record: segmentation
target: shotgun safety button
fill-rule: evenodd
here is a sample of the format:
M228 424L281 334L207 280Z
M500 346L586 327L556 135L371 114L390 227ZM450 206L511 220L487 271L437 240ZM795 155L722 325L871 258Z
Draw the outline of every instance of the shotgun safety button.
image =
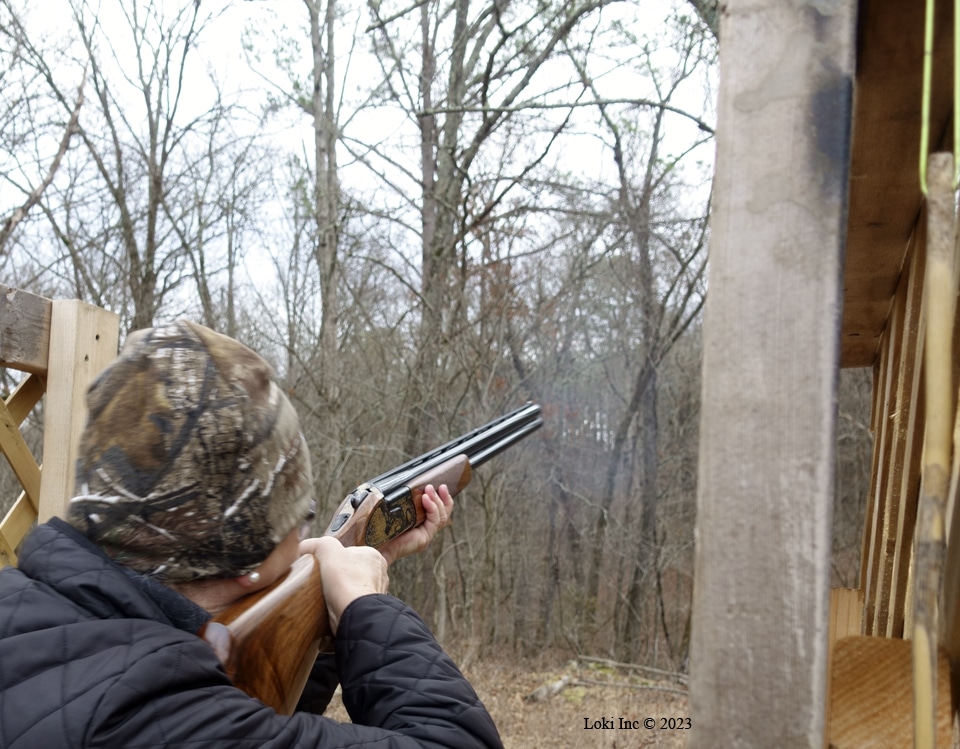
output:
M349 513L343 513L336 516L332 521L327 532L330 533L334 533L341 529L346 522L353 515Z
M354 491L351 495L350 503L354 510L356 510L368 495L371 493L369 489L364 488Z

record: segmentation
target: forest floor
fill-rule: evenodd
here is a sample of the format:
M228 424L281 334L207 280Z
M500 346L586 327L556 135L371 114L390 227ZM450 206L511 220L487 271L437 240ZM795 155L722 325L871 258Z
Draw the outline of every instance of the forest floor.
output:
M464 671L495 720L507 749L636 749L649 747L680 748L685 746L689 715L684 686L672 681L652 681L627 672L598 664L574 666L558 660L552 669L541 663L526 663L512 659L497 661L487 658ZM564 677L570 676L570 683L557 693L541 701L526 699L537 690ZM338 720L349 720L337 695L325 715ZM645 721L654 728L644 727Z

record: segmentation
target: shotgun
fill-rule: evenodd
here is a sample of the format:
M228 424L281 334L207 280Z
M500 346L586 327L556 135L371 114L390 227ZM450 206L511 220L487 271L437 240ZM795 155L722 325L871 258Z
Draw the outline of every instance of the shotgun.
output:
M202 627L198 634L210 644L234 685L283 714L293 713L319 651L329 649L332 641L316 558L307 554L296 561L284 578L265 589L242 599ZM470 482L472 470L540 428L543 423L538 405L529 403L358 486L340 503L325 533L338 539L344 546L363 545L376 547L425 521L422 499L426 486L446 484L454 496Z

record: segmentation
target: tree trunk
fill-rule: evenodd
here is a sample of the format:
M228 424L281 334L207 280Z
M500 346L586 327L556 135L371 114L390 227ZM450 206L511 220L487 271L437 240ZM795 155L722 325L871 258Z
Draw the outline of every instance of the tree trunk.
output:
M338 357L339 206L340 194L337 166L336 147L338 134L335 113L334 49L336 1L328 0L325 15L321 23L321 0L304 0L310 16L310 34L313 57L313 82L311 105L313 120L315 153L314 206L316 229L315 259L320 277L321 310L319 371L317 375L322 406L330 420L337 411L339 378ZM324 31L326 38L326 50L323 41Z

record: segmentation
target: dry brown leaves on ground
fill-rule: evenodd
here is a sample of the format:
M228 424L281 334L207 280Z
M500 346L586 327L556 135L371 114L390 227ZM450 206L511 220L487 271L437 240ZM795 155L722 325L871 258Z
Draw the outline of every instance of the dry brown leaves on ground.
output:
M552 671L535 665L486 659L465 672L496 722L507 749L580 749L637 749L649 747L678 748L685 746L689 712L683 686L669 681L654 681L598 664L560 664ZM570 676L569 683L559 692L539 702L526 699L539 688L565 677ZM337 695L325 715L338 720L349 720Z

